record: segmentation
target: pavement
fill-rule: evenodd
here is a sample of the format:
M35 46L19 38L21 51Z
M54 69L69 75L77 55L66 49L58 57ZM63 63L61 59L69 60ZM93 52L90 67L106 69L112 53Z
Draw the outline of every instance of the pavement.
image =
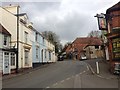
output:
M87 62L90 69L93 74L101 78L108 79L116 79L120 77L117 75L115 75L109 71L109 63L108 62L104 60L100 60L94 61L92 59L92 62L89 61ZM96 62L98 62L99 72L100 73L97 73L97 69Z
M28 74L36 70L48 67L50 64L42 64L43 65L38 66L40 67L31 68L24 70L21 71L17 73L9 74L1 76L0 77L2 77L2 80L12 79L11 78L23 75ZM51 63L51 64L55 64L56 63Z

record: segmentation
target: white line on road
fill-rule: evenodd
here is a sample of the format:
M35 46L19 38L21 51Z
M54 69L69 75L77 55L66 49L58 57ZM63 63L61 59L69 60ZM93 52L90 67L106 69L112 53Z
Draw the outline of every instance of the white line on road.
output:
M45 88L51 88L49 86Z
M86 71L83 71L84 74Z
M52 85L55 86L59 83L55 83L55 84Z
M86 72L87 71L84 71L80 73L78 74L80 75Z
M63 83L65 81L63 80L60 82Z
M74 88L81 88L81 77L80 76L76 76L74 80Z
M89 70L89 66L87 66L87 70Z
M69 78L65 79L67 80L71 79Z
M73 78L74 78L74 76L70 76Z
M80 75L78 74L77 74L76 77Z

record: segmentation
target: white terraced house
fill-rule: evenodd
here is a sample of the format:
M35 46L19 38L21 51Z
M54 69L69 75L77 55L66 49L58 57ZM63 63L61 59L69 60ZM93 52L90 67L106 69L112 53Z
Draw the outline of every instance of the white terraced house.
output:
M6 28L11 35L11 44L13 47L14 45L16 49L17 47L17 28L19 28L19 40L18 39L19 45L19 51L18 51L19 53L18 58L19 56L18 63L18 67L19 69L30 68L32 67L32 40L34 37L32 33L33 32L32 27L32 22L31 24L28 20L27 14L25 13L19 14L18 11L20 11L20 7L18 6L10 6L6 7L0 7L1 15L0 22L2 26ZM18 15L19 19L18 24L17 23L17 16L15 15ZM19 27L18 26L19 24Z

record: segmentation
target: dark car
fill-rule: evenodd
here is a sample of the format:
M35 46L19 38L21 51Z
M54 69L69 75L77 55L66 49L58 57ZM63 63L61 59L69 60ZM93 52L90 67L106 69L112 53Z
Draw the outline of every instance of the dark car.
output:
M64 59L65 58L61 55L59 56L58 57L58 61L63 61Z

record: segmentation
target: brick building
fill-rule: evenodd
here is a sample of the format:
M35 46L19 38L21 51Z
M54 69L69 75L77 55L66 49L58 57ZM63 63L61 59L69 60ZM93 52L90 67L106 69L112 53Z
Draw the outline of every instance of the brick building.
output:
M111 7L107 9L106 13L106 17L108 30L107 31L108 45L109 53L110 61L111 71L113 72L115 64L115 63L118 64L119 63L120 65L120 2L118 2L118 3Z
M76 38L72 43L71 45L70 43L66 49L66 51L65 51L68 57L69 59L69 57L78 59L78 61L81 57L82 56L88 56L90 55L87 55L91 53L87 53L86 50L87 50L88 52L87 47L91 48L92 45L92 47L96 46L96 45L101 47L102 46L102 42L101 39L100 39L96 37L84 37L80 38ZM97 58L97 56L95 57L86 57L90 59L93 58ZM94 47L93 52L95 52L95 48ZM93 53L91 54L96 54L97 53ZM94 56L96 55L92 55Z

